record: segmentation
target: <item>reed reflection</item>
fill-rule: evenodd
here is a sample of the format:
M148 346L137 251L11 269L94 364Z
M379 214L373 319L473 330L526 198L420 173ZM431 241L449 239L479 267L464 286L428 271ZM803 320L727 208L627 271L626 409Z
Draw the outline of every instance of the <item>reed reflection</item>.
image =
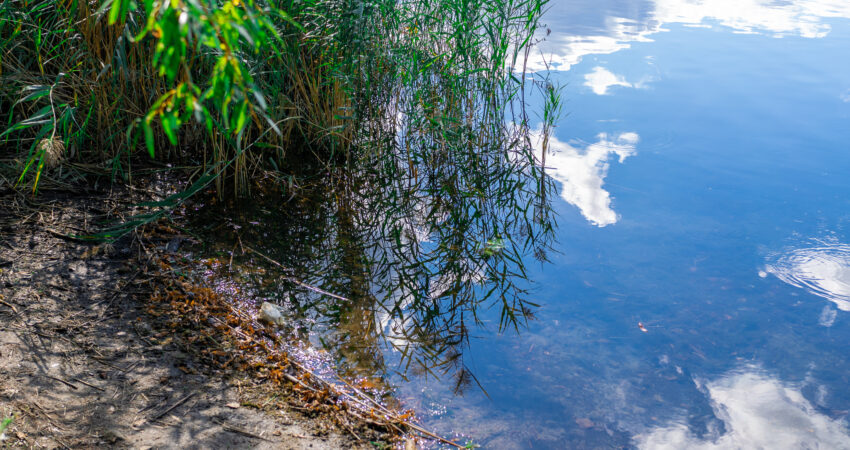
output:
M478 223L479 208L490 208L495 214L504 205L468 202L469 195L456 190L431 197L398 190L396 194L409 200L393 203L394 196L373 188L379 184L373 174L321 173L311 183L291 188L279 183L279 189L297 189L297 196L280 206L275 200L289 197L278 189L257 194L255 199L229 205L223 213L234 218L232 225L215 230L215 251L233 253L232 267L244 276L237 281L256 290L257 301L272 301L287 305L301 337L310 337L333 355L344 373L366 380L372 386L388 388L383 381L392 372L403 376L452 377L456 394L478 382L463 360L471 331L482 324L479 313L483 307L501 309L500 329L512 328L518 332L533 316L534 304L527 300L524 261L532 255L543 261L551 238L534 220L523 221L515 214L498 214L509 222ZM338 299L306 290L290 280L299 280L337 295ZM240 244L255 249L256 254L239 252ZM264 256L280 263L285 269L268 262Z

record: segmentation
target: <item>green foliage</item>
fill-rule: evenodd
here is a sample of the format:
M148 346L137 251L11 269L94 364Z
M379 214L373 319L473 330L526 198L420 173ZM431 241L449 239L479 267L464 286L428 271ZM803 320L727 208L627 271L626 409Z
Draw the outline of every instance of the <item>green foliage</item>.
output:
M14 419L14 416L7 418L0 421L0 436L4 436L6 429L10 426Z
M181 126L194 118L206 124L208 132L213 133L212 109L219 114L218 121L233 135L242 135L251 117L261 116L273 125L265 113L266 103L254 80L242 54L264 52L279 53L276 47L281 38L271 18L288 18L287 14L270 6L260 9L250 0L244 3L237 1L206 3L195 0L166 2L145 0L142 16L146 17L145 26L133 40L137 42L149 34L156 39L151 63L160 77L165 77L166 85L174 86L157 99L143 119L146 146L151 156L155 154L152 121L159 119L164 133L172 145L178 145L177 134ZM128 0L112 0L109 15L110 26L126 20L128 13L137 9L136 3ZM190 51L207 56L209 66L201 78L204 85L198 85L193 79L191 67L194 61L189 55ZM109 0L103 6L110 6Z

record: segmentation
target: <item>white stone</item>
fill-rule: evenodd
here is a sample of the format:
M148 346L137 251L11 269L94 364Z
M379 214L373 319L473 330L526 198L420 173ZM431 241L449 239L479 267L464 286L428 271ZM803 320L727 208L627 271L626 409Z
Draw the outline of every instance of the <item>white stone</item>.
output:
M286 322L284 318L282 309L278 306L268 302L263 302L260 309L258 317L259 321L267 324L279 326L284 326Z

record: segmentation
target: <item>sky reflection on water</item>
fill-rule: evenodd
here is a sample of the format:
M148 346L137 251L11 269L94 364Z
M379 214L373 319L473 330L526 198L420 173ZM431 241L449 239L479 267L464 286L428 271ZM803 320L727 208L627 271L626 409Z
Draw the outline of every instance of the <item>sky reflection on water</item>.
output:
M733 1L637 0L577 1L553 0L544 22L553 30L534 68L554 67L554 80L565 84L566 113L552 141L547 169L560 186L558 245L550 265L536 267L529 275L534 281L533 301L542 305L526 332L497 334L493 326L475 330L465 359L490 395L471 389L458 398L444 382L414 378L399 385L399 397L423 413L426 424L444 433L464 432L486 448L850 448L847 418L850 404L850 363L848 359L850 292L850 175L850 3L843 1Z
M635 133L625 132L611 139L604 133L597 135L597 142L580 148L580 144L572 145L561 141L554 137L550 138L546 165L549 175L561 184L560 197L569 203L578 207L582 214L591 224L601 227L615 223L619 219L611 206L610 194L602 188L609 166L609 159L615 155L621 164L629 157L635 155L635 147L640 137Z
M697 381L697 387L706 393L718 422L705 436L695 436L683 422L654 428L635 438L637 447L643 449L757 449L849 448L850 436L843 421L833 419L819 412L802 394L800 390L761 373L758 367L748 367L705 384Z
M678 24L686 26L711 28L716 25L729 28L735 33L750 34L766 34L774 37L797 36L808 38L820 38L827 35L833 27L826 20L834 18L850 18L850 4L842 0L803 0L780 2L769 0L676 0L636 1L606 0L595 2L572 2L556 0L550 4L551 8L547 16L547 22L555 35L542 45L540 57L530 66L541 71L546 61L556 70L568 71L585 56L610 54L629 47L635 42L651 42L654 34L669 31L664 24Z

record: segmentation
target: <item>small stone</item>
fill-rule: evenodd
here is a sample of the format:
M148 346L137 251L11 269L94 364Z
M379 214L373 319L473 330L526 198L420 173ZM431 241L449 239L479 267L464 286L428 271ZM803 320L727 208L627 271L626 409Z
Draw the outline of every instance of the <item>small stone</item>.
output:
M227 403L226 406L232 409L238 409L240 406L241 405L237 402L230 402L232 403Z
M278 326L284 326L286 322L284 318L282 309L278 306L268 302L263 302L260 309L258 319L261 322Z
M174 253L178 250L183 239L180 237L173 237L166 246L166 251L169 253Z

